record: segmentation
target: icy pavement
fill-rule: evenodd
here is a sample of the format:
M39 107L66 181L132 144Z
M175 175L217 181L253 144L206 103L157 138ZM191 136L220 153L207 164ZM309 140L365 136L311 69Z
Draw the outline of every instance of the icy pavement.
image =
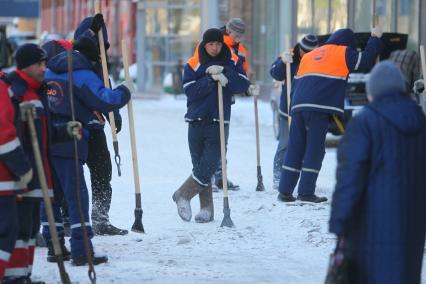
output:
M319 205L283 204L276 201L276 193L272 188L272 164L277 142L273 137L272 116L269 104L265 102L259 103L261 146L261 163L266 192L257 192L255 137L253 104L250 98L239 99L233 107L228 154L228 177L241 186L240 192L230 192L231 217L236 225L235 229L220 228L222 217L222 192L214 193L215 221L207 224L185 223L178 216L171 196L192 171L187 141L187 126L183 118L186 108L185 98L166 97L159 100L138 100L134 102L143 210L143 223L147 234L130 233L123 237L95 237L93 241L96 251L109 255L109 263L95 267L98 283L233 283L323 283L327 268L329 255L334 246L334 236L328 233L329 202ZM131 155L127 118L127 109L123 109L123 129L119 136L123 175L119 178L113 164L113 200L110 214L111 222L118 227L130 229L133 223L134 195ZM336 155L334 149L328 149L319 178L317 192L330 198L335 182ZM44 280L48 283L59 283L59 277L56 265L45 262L46 249L37 249L34 271L35 278ZM67 264L66 268L72 280L81 283L89 283L86 267L73 267ZM199 204L197 196L192 202L193 214L198 212ZM86 168L86 182L90 183L89 174ZM422 283L426 283L426 276L424 272Z

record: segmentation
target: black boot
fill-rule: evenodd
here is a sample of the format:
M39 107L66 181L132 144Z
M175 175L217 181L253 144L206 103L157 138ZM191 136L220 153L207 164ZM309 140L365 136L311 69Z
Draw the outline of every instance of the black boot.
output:
M238 191L240 190L240 186L232 183L232 182L228 180L228 190L233 191ZM223 181L220 177L220 179L215 179L215 184L219 189L223 189Z
M33 284L46 284L46 282L42 281L34 281L30 279L30 283Z
M298 195L297 200L303 201L306 202L318 203L325 202L328 200L326 197L319 197L314 194L312 195Z
M292 194L287 194L279 193L278 197L277 198L278 201L285 202L292 202L296 201L296 197L295 199Z
M73 256L71 259L71 264L75 266L82 266L87 264L88 263L87 259L85 255L81 255L83 256ZM93 265L96 265L108 262L108 256L94 255L92 257Z
M47 261L52 263L56 263L58 261L54 251L54 249L52 241L49 241L48 244L48 250ZM69 261L70 259L70 253L67 249L65 245L65 241L66 240L62 239L60 241L60 246L62 253L62 257L63 261Z
M95 235L124 235L128 234L128 230L120 229L114 226L108 222L102 222L104 223L94 224L93 224L92 228Z

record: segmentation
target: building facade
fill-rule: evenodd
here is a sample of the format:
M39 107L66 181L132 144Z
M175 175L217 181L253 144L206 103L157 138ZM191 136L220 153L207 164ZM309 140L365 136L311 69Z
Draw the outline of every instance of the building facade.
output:
M230 17L240 17L246 22L247 28L244 43L249 47L251 71L257 80L265 84L270 83L269 68L272 62L285 47L286 37L292 46L304 35L308 33L319 34L328 34L339 28L349 27L358 32L369 32L374 22L379 23L385 32L405 33L409 35L408 48L418 50L419 43L426 43L426 26L420 22L425 20L419 16L426 11L426 1L422 0L265 0L167 0L163 1L141 0L138 3L138 34L139 39L138 52L138 63L140 78L138 86L143 90L153 90L161 88L162 82L167 73L171 72L176 64L184 63L191 55L204 30L209 27L221 27Z
M107 27L109 40L111 47L108 51L109 61L112 65L111 70L116 77L121 64L121 40L125 39L129 50L130 61L135 63L136 55L136 2L128 0L102 0L98 1L90 0L40 0L40 33L57 34L72 38L75 30L80 22L87 16L94 15L95 10L94 3L99 3L99 10L103 13Z
M121 54L119 46L121 38L127 39L132 54L131 61L138 64L138 88L142 91L162 91L163 79L191 56L205 29L223 26L230 17L241 17L246 23L246 34L243 40L250 53L250 72L254 74L256 80L264 84L270 84L269 67L278 54L286 48L286 37L292 47L306 33L321 34L328 34L339 28L349 27L358 32L369 32L374 21L379 23L385 32L396 32L409 34L408 48L418 50L419 44L426 43L426 17L419 16L426 13L426 0L253 0L100 0L103 12L107 20L112 46L110 55L119 60ZM80 20L93 12L93 1L75 0L42 0L40 8L42 30L53 32L64 32L73 30Z

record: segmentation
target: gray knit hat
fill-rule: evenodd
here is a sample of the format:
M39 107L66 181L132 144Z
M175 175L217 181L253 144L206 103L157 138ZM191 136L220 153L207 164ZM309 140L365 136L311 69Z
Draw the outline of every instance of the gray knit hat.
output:
M398 67L394 62L389 60L386 60L374 66L371 72L368 80L366 86L367 90L367 94L375 98L397 93L405 93L406 91L405 83L404 78L402 73Z
M239 18L231 18L226 24L226 29L234 32L240 35L241 37L245 32L245 24L243 20Z
M318 40L316 36L311 34L308 34L302 38L299 43L301 48L306 52L307 52L311 51L317 47L318 47Z

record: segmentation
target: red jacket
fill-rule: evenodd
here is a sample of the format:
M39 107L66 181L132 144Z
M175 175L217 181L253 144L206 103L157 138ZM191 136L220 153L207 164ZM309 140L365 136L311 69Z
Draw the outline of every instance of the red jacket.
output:
M4 120L9 122L9 129L14 129L12 132L21 146L20 148L25 158L19 159L14 158L11 162L4 160L8 168L24 168L23 163L29 160L30 165L33 169L33 177L21 197L38 198L42 198L41 188L36 169L30 135L27 123L20 120L19 111L19 104L25 101L31 101L35 106L36 112L36 116L34 120L38 140L43 161L44 169L49 189L53 189L52 180L52 174L50 164L48 157L49 136L48 125L47 98L43 91L42 84L36 81L28 76L20 70L16 70L7 76L1 83L0 94L7 93L10 98L7 105L10 112L0 115L0 120ZM25 171L17 172L11 169L12 175L8 174L9 180L11 175L16 181L16 177L26 172L28 168ZM53 196L52 190L50 190L49 195ZM10 141L5 136L4 141ZM4 135L2 130L1 138Z
M30 165L24 153L22 146L18 137L14 122L15 116L15 111L10 98L12 94L8 85L2 80L0 80L0 130L0 196L8 196L23 192L25 188L23 185L17 182L18 178L29 170L30 170Z

